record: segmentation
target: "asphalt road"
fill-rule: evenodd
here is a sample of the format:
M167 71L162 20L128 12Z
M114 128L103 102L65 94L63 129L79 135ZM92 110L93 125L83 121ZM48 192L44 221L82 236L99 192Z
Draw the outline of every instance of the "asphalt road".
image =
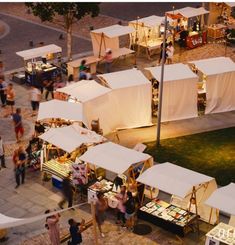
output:
M9 25L10 29L9 34L4 37L5 38L0 39L0 45L2 52L1 59L4 61L6 70L9 70L19 68L23 66L23 61L20 57L16 55L16 52L23 50L30 49L29 42L31 39L35 44L39 44L39 42L43 42L46 44L55 44L61 46L63 51L63 56L66 56L66 39L62 40L59 40L59 36L61 32L45 27L25 21L12 17L6 16L0 13L0 19ZM73 48L72 52L75 54L82 52L88 51L92 49L90 42L73 36Z
M203 4L199 2L176 2L172 3L168 2L148 2L136 3L130 2L122 3L124 2L117 3L113 2L115 3L102 3L100 6L101 10L101 14L102 14L106 15L125 20L134 20L138 15L140 18L152 15L154 15L163 16L166 11L171 11L174 4L175 8L176 9L177 9L185 7L195 7L200 6Z

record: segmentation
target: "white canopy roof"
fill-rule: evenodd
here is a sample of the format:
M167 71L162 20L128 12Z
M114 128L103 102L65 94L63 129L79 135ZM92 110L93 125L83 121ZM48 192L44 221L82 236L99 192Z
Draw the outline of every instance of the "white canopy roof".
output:
M149 28L159 25L164 22L164 17L156 16L157 15L153 15L151 16L150 16L136 20L131 21L130 23L135 24L142 24L147 27L151 27Z
M222 73L235 71L235 63L228 57L218 57L214 58L204 59L200 60L194 61L189 62L195 64L196 67L205 74L208 75L213 75L220 74Z
M21 57L25 60L27 60L39 57L45 56L50 53L57 53L62 52L62 48L54 44L50 44L42 47L35 48L27 50L16 52L17 55Z
M66 127L54 128L49 129L48 131L38 137L45 141L54 145L61 149L66 151L70 153L83 144L87 144L98 143L102 142L106 139L104 137L97 134L93 131L81 127L76 123Z
M207 14L210 12L206 10L202 7L198 8L189 7L185 7L185 8L178 9L173 11L168 11L167 13L171 14L175 14L175 15L179 14L183 16L184 17L189 18L202 15Z
M225 2L226 4L232 8L235 7L235 2Z
M135 31L136 30L132 27L128 26L114 25L113 25L111 26L99 29L94 30L90 33L100 34L104 33L103 34L108 37L111 38L122 36L128 34L129 34Z
M97 76L105 79L108 84L112 89L116 89L129 87L141 85L146 84L150 84L150 81L144 76L142 72L136 69L131 69L127 70L121 71L116 72L99 75Z
M91 100L95 98L103 95L111 91L110 90L110 89L103 86L93 80L84 80L80 81L65 87L57 89L57 91L62 92L71 96L77 99L82 102L85 102Z
M53 100L49 101L40 103L39 108L37 120L49 119L54 118L61 118L67 120L78 121L86 123L83 117L83 112L82 105L79 103L73 103L65 101L57 100Z
M194 73L192 71L188 66L181 63L176 64L166 65L164 68L164 81L170 81L181 80L191 78L197 78L197 75ZM159 81L160 81L161 77L161 66L156 66L158 67L154 67L144 68L149 71L150 71L153 77Z
M108 142L109 143L105 143L92 147L79 158L81 160L95 165L115 173L120 174L124 173L131 165L136 163L143 162L150 158L151 157L150 155L133 150L114 143Z
M163 191L177 196L182 198L186 197L187 194L191 192L193 187L203 183L210 182L213 178L187 169L173 164L168 162L164 163L155 165L148 169L142 174L137 178L137 181L146 185L156 188Z
M206 204L212 207L220 210L229 214L234 215L235 215L235 183L230 183L230 184L224 187L222 187L216 190L208 199L205 203Z

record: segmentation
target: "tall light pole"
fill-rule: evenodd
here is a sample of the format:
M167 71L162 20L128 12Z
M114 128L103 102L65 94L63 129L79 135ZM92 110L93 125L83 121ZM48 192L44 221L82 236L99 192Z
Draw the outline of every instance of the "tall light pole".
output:
M158 114L157 131L157 137L156 142L157 146L160 145L160 141L161 127L161 119L162 105L163 89L164 71L164 67L166 59L165 50L166 52L166 40L167 22L167 14L165 13L164 31L163 40L162 54L161 61L162 61L161 66L161 77L159 89L159 97L158 110Z

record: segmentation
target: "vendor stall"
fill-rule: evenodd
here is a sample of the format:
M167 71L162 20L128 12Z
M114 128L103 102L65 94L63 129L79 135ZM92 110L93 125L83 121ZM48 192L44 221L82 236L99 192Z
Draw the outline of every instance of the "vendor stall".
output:
M161 120L162 122L192 118L198 116L197 105L197 81L198 79L196 75L192 72L188 66L180 63L178 64L174 64L165 66L164 77L164 84L162 106L162 115ZM161 67L151 67L145 69L151 73L146 75L155 79L160 82L161 78Z
M116 58L130 54L132 54L134 51L130 49L126 48L121 48L120 46L119 37L132 33L136 30L132 27L128 26L114 25L111 26L91 31L91 37L93 49L94 56L99 57L97 58L104 57L106 49L111 49L113 53L115 52L116 54L114 58Z
M86 121L83 115L83 111L82 106L80 103L73 103L65 101L55 100L51 100L49 101L40 103L39 107L37 121L42 121L48 119L52 119L54 120L50 120L51 124L52 124L57 127L56 122L54 119L59 119L59 121L63 120L70 121L75 121L83 123L86 125Z
M118 177L122 179L122 183L126 182L127 188L131 188L135 181L135 175L138 173L143 171L153 165L152 158L150 155L133 150L110 142L98 145L91 148L82 155L79 160L86 162L95 167L99 167L105 170L111 171L111 172L119 175L125 174L126 177ZM96 184L96 186L105 186L106 191L107 189L107 197L110 197L110 204L114 205L112 198L115 194L108 192L110 190L114 191L113 184L108 182L108 183L104 185L100 184ZM88 194L88 197L96 198L96 190L93 186L90 189L91 194ZM98 188L99 191L105 188Z
M142 72L136 69L128 70L104 74L98 76L102 83L112 89L110 92L110 98L115 106L115 116L117 123L115 126L115 129L132 128L147 126L152 125L151 116L151 103L152 95L151 82L144 76ZM113 115L112 120L115 119Z
M149 58L156 50L159 50L163 39L162 36L161 27L164 22L164 17L162 17L153 15L151 16L139 19L139 17L135 20L129 22L129 26L130 26L135 28L135 32L130 34L131 40L131 44L132 46L136 45L138 46L137 53L139 53L141 48L142 48L146 49L146 53Z
M184 7L186 8L183 8L167 12L167 15L174 20L171 24L175 29L175 33L176 39L179 39L178 35L180 35L180 42L181 46L191 48L189 49L195 48L204 44L207 42L207 35L206 31L201 25L202 19L204 15L210 13L202 7L198 8L188 7ZM181 35L184 33L185 31L185 35Z
M223 112L235 110L235 64L230 58L226 57L219 57L215 58L212 58L189 62L194 65L194 69L198 70L198 73L202 73L202 76L205 81L206 86L206 107L205 112L206 114L213 113Z
M60 64L62 48L51 43L51 45L44 46L27 50L16 52L17 55L23 58L25 67L25 80L27 84L32 85L38 86L38 87L42 86L41 81L51 79L59 73L58 67L55 63L55 61ZM50 60L54 60L54 63L49 63L48 61Z
M213 24L209 26L208 27L208 37L210 37L214 39L223 38L225 37L227 26L222 24Z
M196 220L197 215L200 215L201 219L208 221L210 213L208 207L204 205L204 202L217 187L215 179L170 163L161 163L163 164L158 164L148 169L137 178L137 181L152 188L156 188L164 192L172 194L171 203L162 202L158 199L154 199L143 206L139 211L139 216L143 219L145 219L166 229L168 229L182 236L187 232L189 223ZM216 218L215 216L210 222L215 222Z
M92 120L98 120L100 127L105 135L113 130L114 112L112 104L109 94L111 90L108 88L101 85L93 80L83 80L73 84L56 90L60 92L68 95L70 101L78 102L82 104L84 119L86 120L88 128L92 129Z
M78 160L75 162L76 158L82 154L83 154L85 149L90 146L104 142L106 139L92 131L81 127L76 123L75 123L67 127L55 128L48 129L48 131L38 137L48 143L44 147L42 158L42 165L41 167L42 171L49 173L56 177L60 180L66 177L68 173L72 171L74 175L71 177L76 177L80 169ZM62 154L60 153L62 149Z

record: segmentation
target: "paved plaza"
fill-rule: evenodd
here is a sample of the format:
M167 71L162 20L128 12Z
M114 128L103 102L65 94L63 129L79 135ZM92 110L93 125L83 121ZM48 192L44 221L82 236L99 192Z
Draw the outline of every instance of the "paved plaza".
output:
M7 168L0 171L0 213L16 218L31 217L42 214L47 209L58 209L57 203L62 198L59 190L52 186L51 182L42 182L41 172L28 170L26 174L26 183L15 190L15 182L12 159L13 151L19 146L15 141L13 125L10 117L4 118L4 110L0 107L0 133L3 138L6 150L6 162ZM0 2L0 23L5 22L5 29L0 29L0 41L2 53L0 57L6 65L6 73L10 74L9 70L14 70L23 66L22 60L16 56L15 52L29 48L29 41L33 40L35 44L42 42L46 44L54 43L66 50L66 40L59 40L59 35L64 32L56 26L42 24L33 17L28 17L22 20L27 15L23 6L19 3L19 12L14 14L18 17L13 17L15 9L11 9L11 5L5 4L2 10ZM181 241L178 237L155 226L151 225L152 231L148 236L138 236L114 224L114 214L110 212L104 227L105 238L99 238L100 244L128 244L132 245L143 244L175 245L179 244L192 245L205 245L205 233L212 227L201 222L201 232L199 238L196 233L192 233ZM159 9L157 3L150 9L147 3L143 9L139 3L130 11L129 3L124 5L128 8L123 12L123 3L108 4L101 4L101 13L96 22L87 18L87 23L81 22L81 26L77 26L73 39L73 54L77 55L91 51L91 43L89 39L89 27L93 25L100 28L104 23L115 24L120 20L125 21L133 19L138 15L142 17L153 14L161 14L170 8L167 4ZM201 116L197 118L162 124L162 139L186 135L235 126L235 111ZM3 245L45 245L49 244L47 233L44 225L46 221L42 220L34 223L9 229L8 234L9 240ZM235 61L234 47L226 47L221 43L211 43L193 50L177 51L174 59L175 63L220 56L229 56ZM118 131L119 141L116 134L107 135L109 140L131 148L138 143L156 140L156 124L151 127ZM31 117L31 111L28 99L28 87L14 84L16 92L16 106L22 108L23 122L26 131L22 145L26 146L34 130L34 123L37 117ZM61 218L62 233L67 232L67 218L74 217L78 220L85 217L86 221L91 219L90 208L88 204L75 211L66 211ZM137 66L142 72L144 67L157 65L156 58L146 63L146 59L142 57L137 60ZM84 232L84 245L90 245L94 244L92 236L92 227ZM120 61L115 69L120 70L127 69L125 61ZM177 8L184 7L184 3L178 3ZM66 55L65 50L62 55ZM2 34L7 31L6 35ZM221 217L226 220L226 217Z

